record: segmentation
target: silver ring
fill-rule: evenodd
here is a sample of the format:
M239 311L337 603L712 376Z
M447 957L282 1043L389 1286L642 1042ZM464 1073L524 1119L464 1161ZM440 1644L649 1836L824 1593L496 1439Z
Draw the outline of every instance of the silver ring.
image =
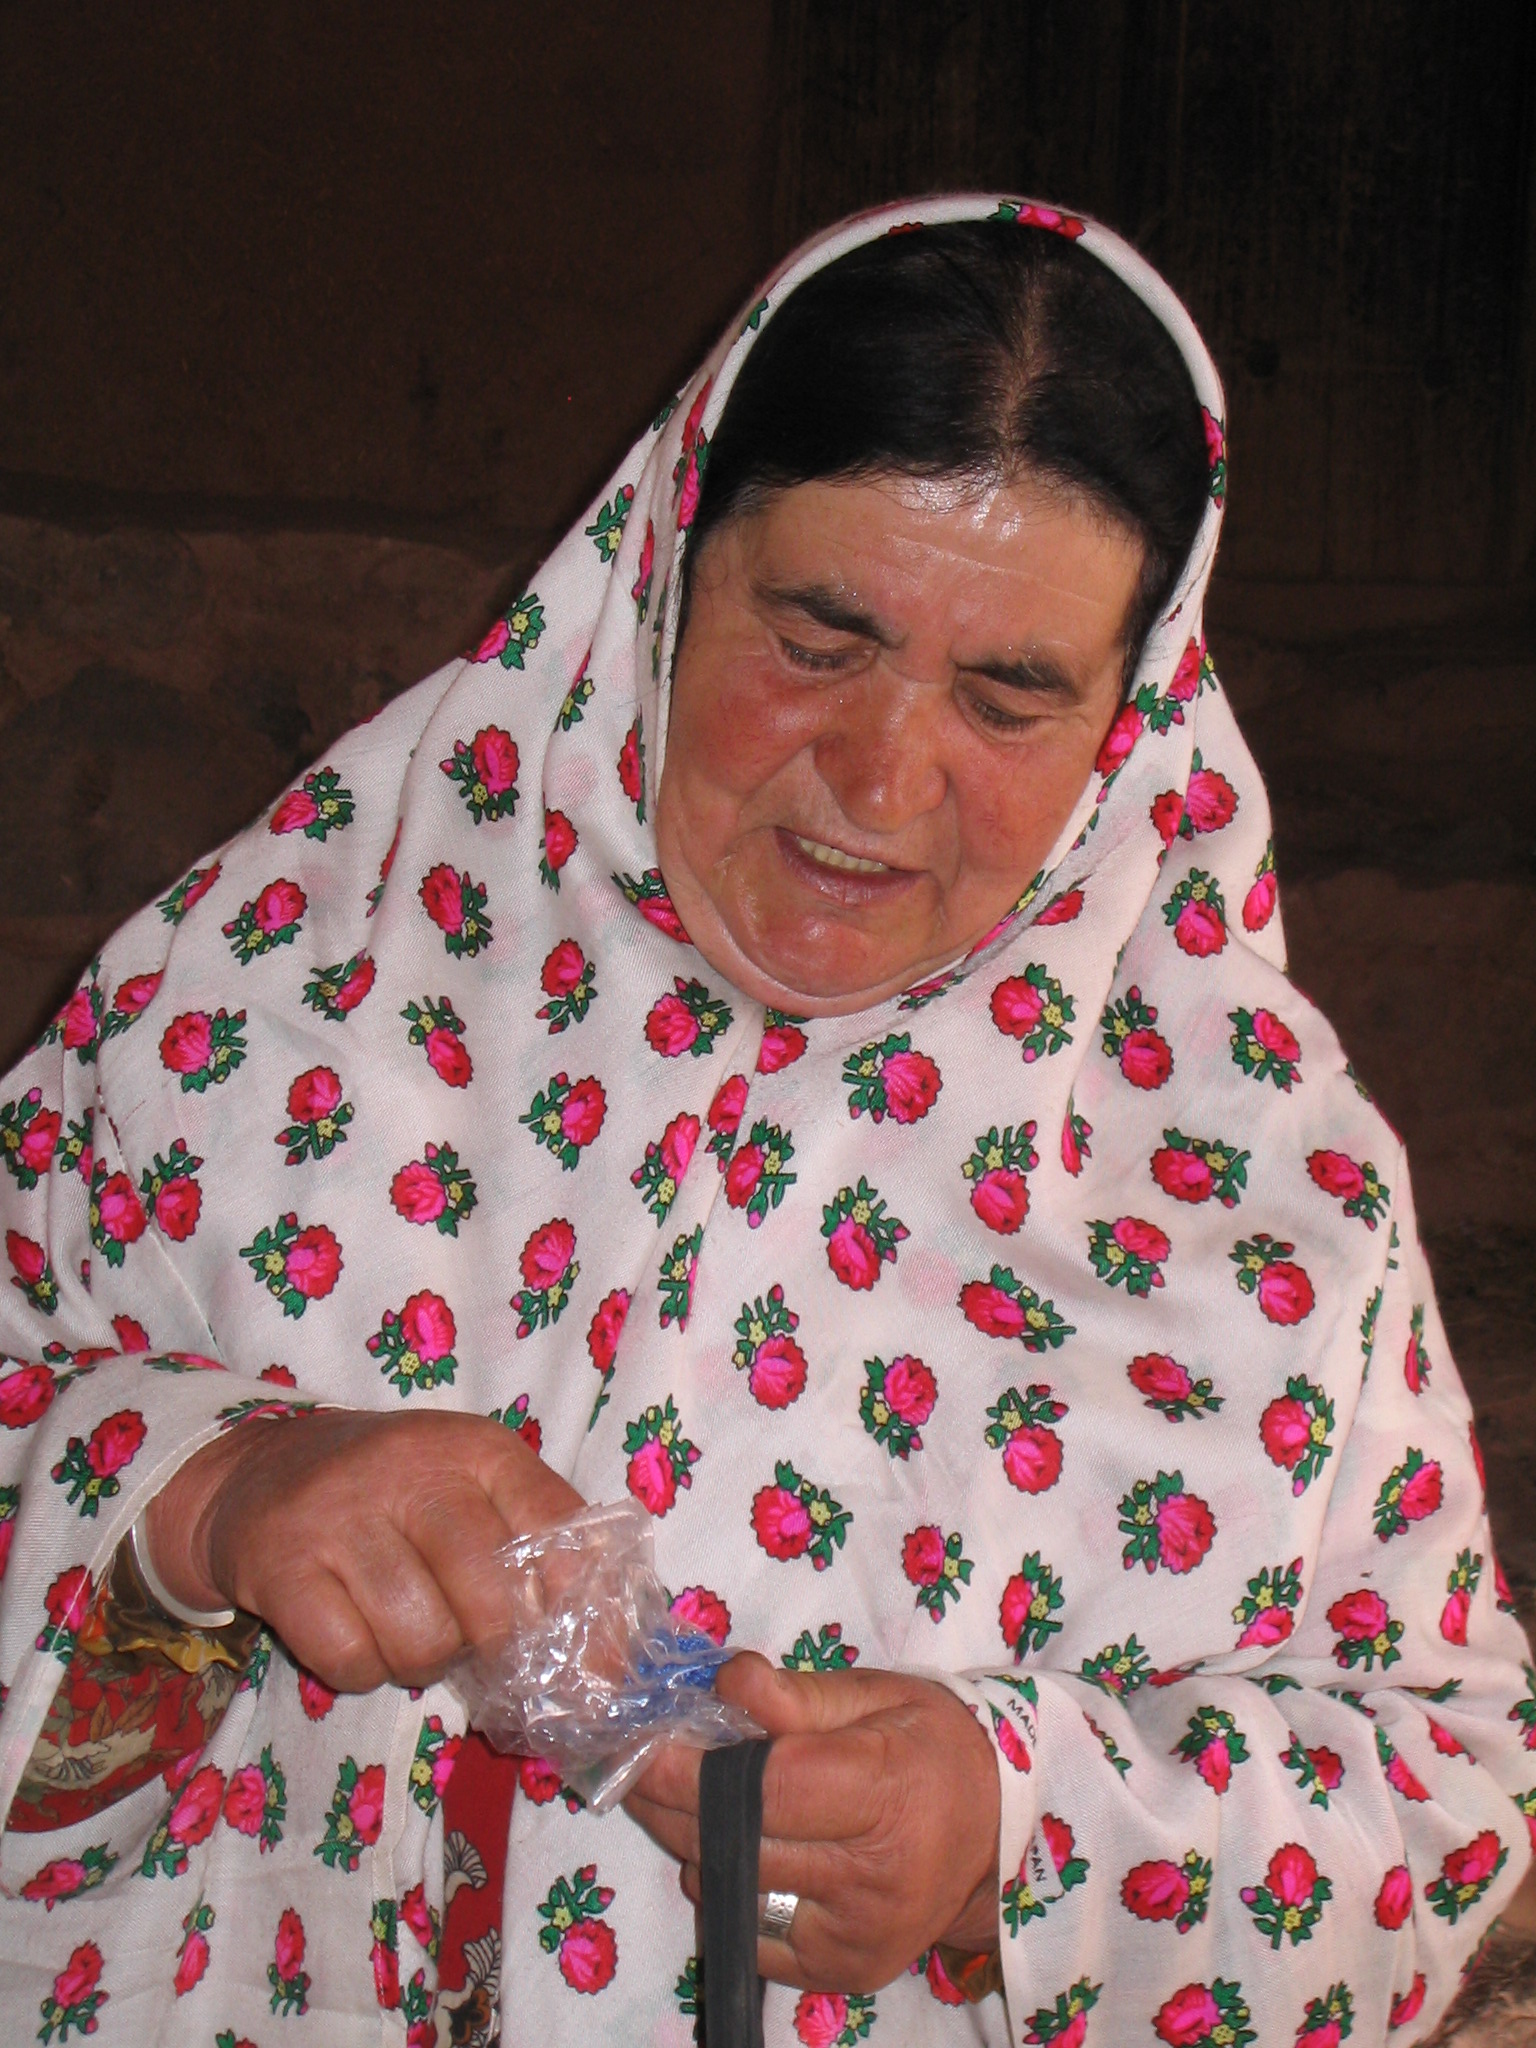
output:
M770 1891L761 1900L758 1918L759 1933L765 1937L788 1943L799 1900L798 1895L792 1892Z

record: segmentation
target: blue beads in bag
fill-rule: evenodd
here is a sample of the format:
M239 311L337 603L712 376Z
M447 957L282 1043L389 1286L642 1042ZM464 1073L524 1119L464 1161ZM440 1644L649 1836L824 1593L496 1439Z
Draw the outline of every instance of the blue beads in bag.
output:
M499 1750L547 1759L597 1813L615 1806L664 1741L674 1737L697 1748L713 1748L760 1732L749 1716L720 1699L714 1689L717 1672L731 1654L671 1613L668 1594L654 1570L651 1517L638 1502L592 1506L567 1520L507 1545L497 1555L507 1574L507 1631L462 1651L446 1675L474 1723Z

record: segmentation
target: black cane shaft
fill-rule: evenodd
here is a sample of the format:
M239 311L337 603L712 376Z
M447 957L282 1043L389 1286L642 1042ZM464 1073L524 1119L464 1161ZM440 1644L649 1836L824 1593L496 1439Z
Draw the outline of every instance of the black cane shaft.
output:
M754 1739L704 1753L700 1781L700 1859L703 1929L700 2041L710 2048L762 2048L762 1985L757 1973L759 1860L762 1828L762 1789L769 1742Z

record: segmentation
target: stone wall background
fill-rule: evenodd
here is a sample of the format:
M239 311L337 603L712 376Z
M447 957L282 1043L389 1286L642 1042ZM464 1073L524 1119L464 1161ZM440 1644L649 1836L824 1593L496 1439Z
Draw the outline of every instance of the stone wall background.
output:
M670 0L665 10L594 0L579 10L465 0L444 21L349 0L164 0L151 11L0 3L0 1061L29 1041L109 930L259 809L339 733L472 641L780 252L851 206L946 184L1039 192L1102 214L1167 269L1210 335L1229 384L1232 518L1212 603L1211 645L1270 783L1295 977L1326 1009L1415 1157L1417 1193L1448 1321L1479 1417L1501 1553L1528 1615L1536 1614L1536 802L1536 13L1525 0L1287 0L946 0Z

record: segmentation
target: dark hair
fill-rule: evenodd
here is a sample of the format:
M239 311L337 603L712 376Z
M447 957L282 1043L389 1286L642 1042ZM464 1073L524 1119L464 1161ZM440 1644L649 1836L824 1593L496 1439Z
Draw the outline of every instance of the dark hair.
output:
M781 489L812 481L846 481L886 474L1007 482L1025 473L1058 482L1137 535L1145 546L1142 571L1124 626L1127 677L1194 541L1210 491L1202 412L1188 371L1170 334L1147 306L1098 259L1057 232L977 220L887 234L846 254L797 287L770 319L742 367L708 451L685 571L684 621L691 565L712 533Z

